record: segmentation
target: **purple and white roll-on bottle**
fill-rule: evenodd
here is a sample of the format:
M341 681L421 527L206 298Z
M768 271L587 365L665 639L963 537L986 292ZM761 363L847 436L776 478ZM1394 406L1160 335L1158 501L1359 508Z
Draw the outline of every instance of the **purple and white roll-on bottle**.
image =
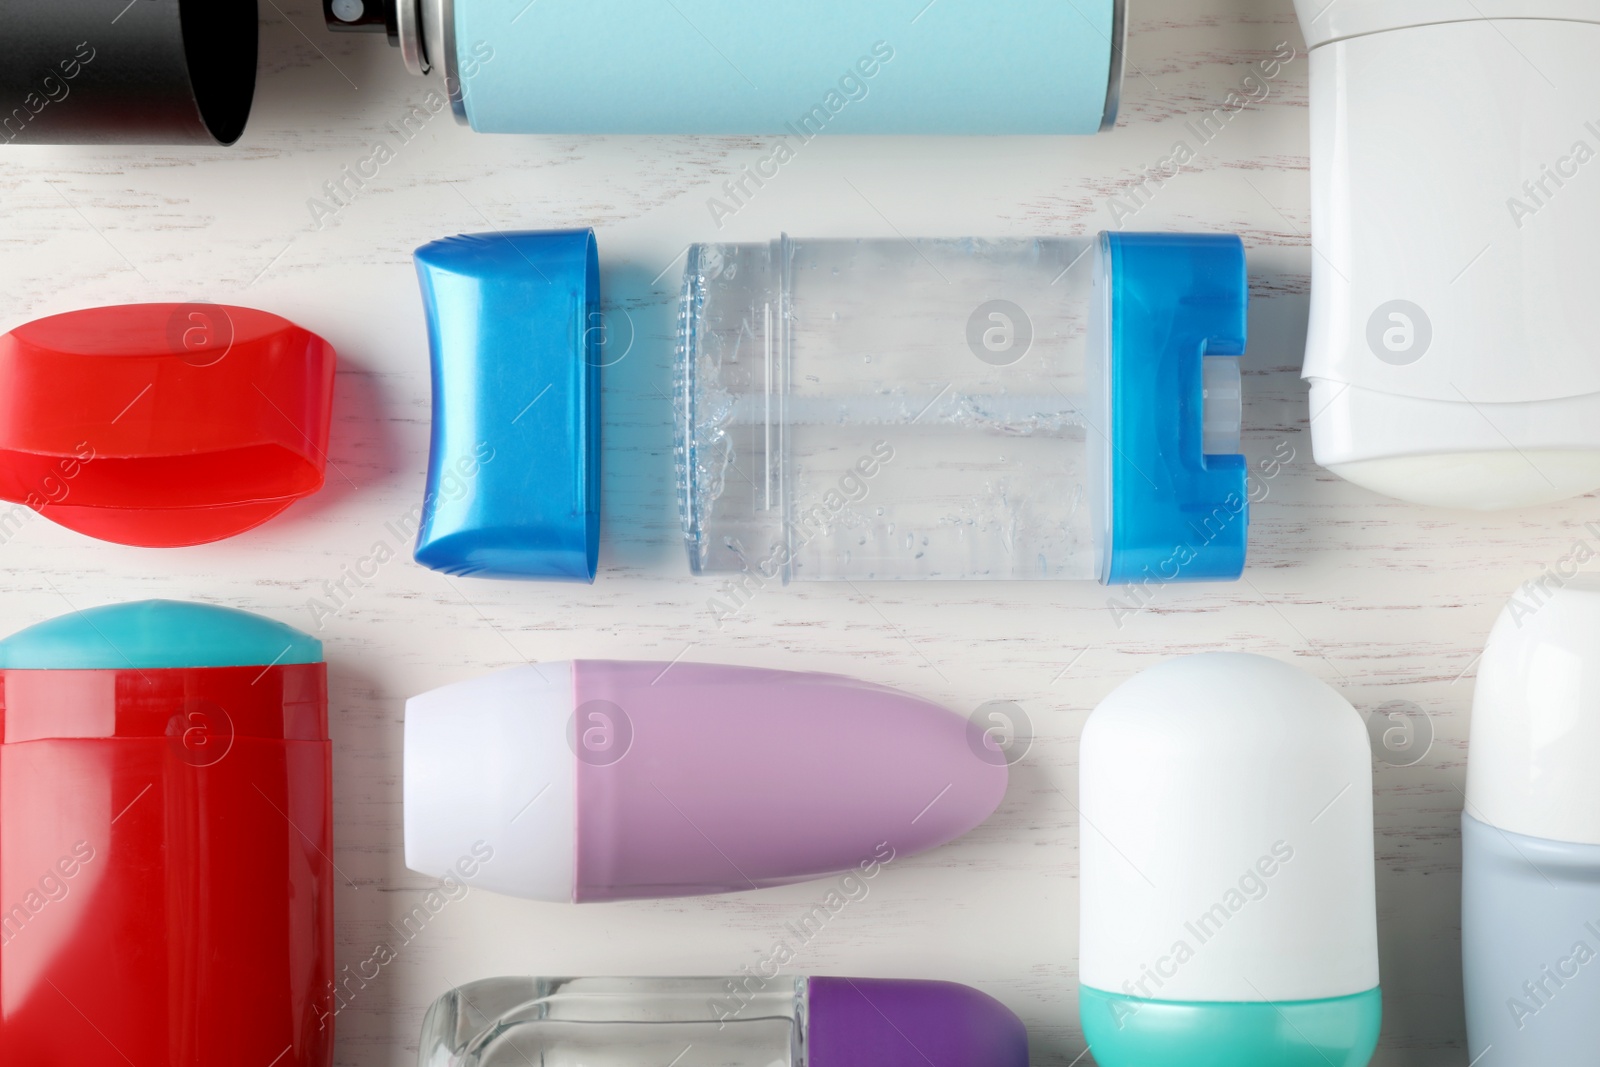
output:
M423 873L448 874L490 891L553 902L583 902L696 895L783 885L855 869L875 875L883 863L954 840L988 818L1006 793L1008 757L988 730L937 704L888 688L839 676L689 663L576 661L519 667L437 689L407 702L404 768L406 866Z

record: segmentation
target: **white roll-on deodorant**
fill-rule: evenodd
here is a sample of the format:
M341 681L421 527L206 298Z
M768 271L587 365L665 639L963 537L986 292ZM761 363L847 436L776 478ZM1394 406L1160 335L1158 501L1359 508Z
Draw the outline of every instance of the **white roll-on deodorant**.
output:
M1381 1015L1376 928L1371 751L1363 720L1338 692L1295 667L1259 655L1208 653L1169 661L1127 681L1100 704L1084 728L1081 749L1080 1008L1085 1035L1100 1067L1366 1067L1377 1045Z
M1555 588L1521 592L1500 612L1479 664L1473 708L1463 832L1462 942L1468 1047L1471 1061L1479 1067L1549 1067L1595 1063L1600 1056L1600 735L1600 580L1584 576Z

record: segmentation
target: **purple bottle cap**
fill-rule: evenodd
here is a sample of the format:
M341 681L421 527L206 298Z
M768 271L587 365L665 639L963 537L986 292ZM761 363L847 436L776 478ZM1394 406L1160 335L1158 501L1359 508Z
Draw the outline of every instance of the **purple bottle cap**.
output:
M815 977L809 980L809 1067L1029 1067L1028 1040L1023 1023L999 1001L971 987L949 982Z

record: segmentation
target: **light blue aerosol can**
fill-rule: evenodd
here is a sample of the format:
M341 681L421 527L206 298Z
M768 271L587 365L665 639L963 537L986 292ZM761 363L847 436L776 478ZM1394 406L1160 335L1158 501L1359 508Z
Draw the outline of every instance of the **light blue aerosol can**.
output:
M1526 585L1499 615L1481 662L1473 710L1466 811L1463 816L1463 959L1470 1060L1478 1067L1549 1067L1600 1063L1600 704L1600 583L1579 578L1559 587Z
M1004 3L943 0L673 0L322 0L329 29L386 32L414 74L433 73L461 121L479 132L532 133L744 134L786 136L792 149L823 133L890 134L1089 134L1114 124L1121 80L1126 0L1008 0Z

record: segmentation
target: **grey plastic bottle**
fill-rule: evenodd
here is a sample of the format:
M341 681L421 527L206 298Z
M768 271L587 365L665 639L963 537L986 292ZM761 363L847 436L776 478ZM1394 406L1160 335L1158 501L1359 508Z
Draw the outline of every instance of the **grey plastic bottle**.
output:
M1600 584L1578 578L1559 588L1525 586L1499 615L1481 662L1473 711L1466 810L1463 816L1463 959L1470 1062L1476 1067L1576 1067L1600 1063Z

